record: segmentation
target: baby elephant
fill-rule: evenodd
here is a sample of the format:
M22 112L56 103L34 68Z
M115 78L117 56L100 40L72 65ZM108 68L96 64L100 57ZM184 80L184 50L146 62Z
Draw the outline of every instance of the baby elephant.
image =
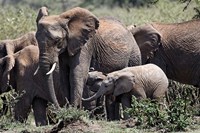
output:
M106 77L102 72L94 71L92 71L88 73L88 77L85 88L84 89L83 94L83 98L86 98L91 96L95 94L98 90L99 89L102 82ZM90 117L98 119L102 117L104 117L104 112L103 101L104 101L103 97L100 97L95 100L91 101L83 101L82 103L84 108L90 111Z
M115 95L115 99L119 99L122 104L123 109L126 109L127 107L131 107L131 99L132 95L140 99L143 98L157 99L158 100L164 97L166 92L167 92L168 86L168 80L164 72L157 66L153 64L147 64L145 65L138 66L123 68L125 69L120 70L107 74L107 76L102 82L98 91L92 96L86 99L83 99L83 101L92 101L103 95L113 94L114 97Z

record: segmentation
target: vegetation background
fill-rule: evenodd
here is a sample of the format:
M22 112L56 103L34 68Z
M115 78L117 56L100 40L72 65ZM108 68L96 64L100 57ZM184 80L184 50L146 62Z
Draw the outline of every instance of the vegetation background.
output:
M24 0L0 0L0 40L11 39L18 37L27 32L36 30L36 22L35 22L38 10L42 6L47 6L49 10L50 14L57 14L77 6L89 9L92 12L98 17L107 16L112 16L117 18L127 26L131 24L140 25L153 22L176 23L198 18L200 15L199 6L200 8L200 0L78 0ZM156 105L148 101L144 101L139 103L133 99L133 106L136 107L127 111L135 117L140 118L137 126L131 126L132 121L124 122L107 122L103 119L98 121L92 120L88 120L87 117L81 118L86 114L83 112L72 108L57 113L58 115L57 119L81 119L89 125L94 125L90 128L87 126L87 129L82 132L156 132L180 131L195 132L200 132L200 122L195 120L200 115L199 104L199 89L192 86L186 85L171 81L169 86L168 105L164 111L159 110ZM51 126L35 128L32 116L30 118L24 125L13 121L11 113L5 116L0 116L0 132L10 131L19 132L46 132L53 127ZM12 111L12 92L5 94L10 100L8 103ZM2 101L0 101L0 110L2 107ZM137 108L144 111L137 112ZM72 130L66 129L70 132L75 132ZM80 132L83 130L77 130Z

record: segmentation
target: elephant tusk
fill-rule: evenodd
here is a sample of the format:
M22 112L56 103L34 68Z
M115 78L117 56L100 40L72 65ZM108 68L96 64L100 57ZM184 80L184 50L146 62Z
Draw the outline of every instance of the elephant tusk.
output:
M56 63L54 63L51 68L50 71L45 74L48 75L52 73L55 69L56 67Z
M37 74L40 67L38 66L35 72L34 71L34 76Z

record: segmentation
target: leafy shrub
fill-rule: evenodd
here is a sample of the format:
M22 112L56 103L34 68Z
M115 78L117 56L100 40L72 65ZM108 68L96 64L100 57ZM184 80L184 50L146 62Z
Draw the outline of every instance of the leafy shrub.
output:
M128 114L132 117L136 117L137 119L137 123L138 127L143 128L157 127L159 129L163 129L167 131L183 131L185 130L194 123L195 123L192 118L196 115L199 115L199 103L200 99L199 94L200 96L199 88L194 87L190 85L181 84L181 83L174 81L170 80L169 84L168 93L166 98L167 102L167 104L159 104L156 102L149 99L146 99L139 101L134 97L132 99L132 108L127 110Z
M55 117L51 119L55 119L52 121L59 121L57 120L61 121L59 120L65 121L69 121L67 122L79 120L83 117L89 117L88 114L88 112L77 108L71 106L67 107L64 107L60 109L59 110L54 107L56 106L51 105L49 108L49 109L52 115L53 113Z
M198 115L200 114L199 110L200 100L200 92L199 88L195 87L191 85L182 84L178 82L170 80L168 89L167 100L169 104L169 106L172 102L176 102L176 100L181 100L185 102L189 102L190 107L192 107L193 114ZM189 108L188 106L187 108Z
M176 131L185 130L187 127L191 122L192 115L191 108L186 108L190 106L190 103L181 99L178 99L174 101L168 106L164 105L164 107L162 107L163 105L157 103L157 102L147 99L142 100L138 101L133 95L132 100L132 108L126 110L128 114L132 117L136 117L137 121L137 123L136 125L140 128L146 128L157 127L158 129L162 129L168 131Z

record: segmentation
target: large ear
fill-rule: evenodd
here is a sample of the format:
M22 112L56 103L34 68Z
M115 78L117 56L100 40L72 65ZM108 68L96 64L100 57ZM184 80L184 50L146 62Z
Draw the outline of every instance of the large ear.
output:
M0 58L5 57L7 54L6 46L4 41L0 41Z
M41 7L39 10L38 15L36 19L36 23L38 23L41 18L45 16L48 16L48 11L47 7Z
M0 59L0 62L1 66L5 66L5 67L2 77L2 92L5 92L8 86L9 86L10 78L10 72L13 68L15 64L15 60L13 56L12 55L8 55L10 56L7 56L3 58Z
M113 94L114 96L118 96L118 95L126 93L131 91L132 90L135 83L135 77L131 74L127 73L125 74L124 74L118 77L115 82L115 88Z
M142 48L144 47L150 50L158 48L159 44L160 46L161 39L161 35L151 24L147 24L147 25L135 27L136 26L129 26L128 29L133 35L139 47ZM150 49L148 48L152 48L153 49Z
M98 20L92 13L85 9L78 7L76 8L74 8L61 14L60 17L67 20L67 24L66 28L68 31L68 47L67 45L68 54L71 56L75 55L81 48L86 42L87 40L95 34L96 30L99 26L99 22Z

